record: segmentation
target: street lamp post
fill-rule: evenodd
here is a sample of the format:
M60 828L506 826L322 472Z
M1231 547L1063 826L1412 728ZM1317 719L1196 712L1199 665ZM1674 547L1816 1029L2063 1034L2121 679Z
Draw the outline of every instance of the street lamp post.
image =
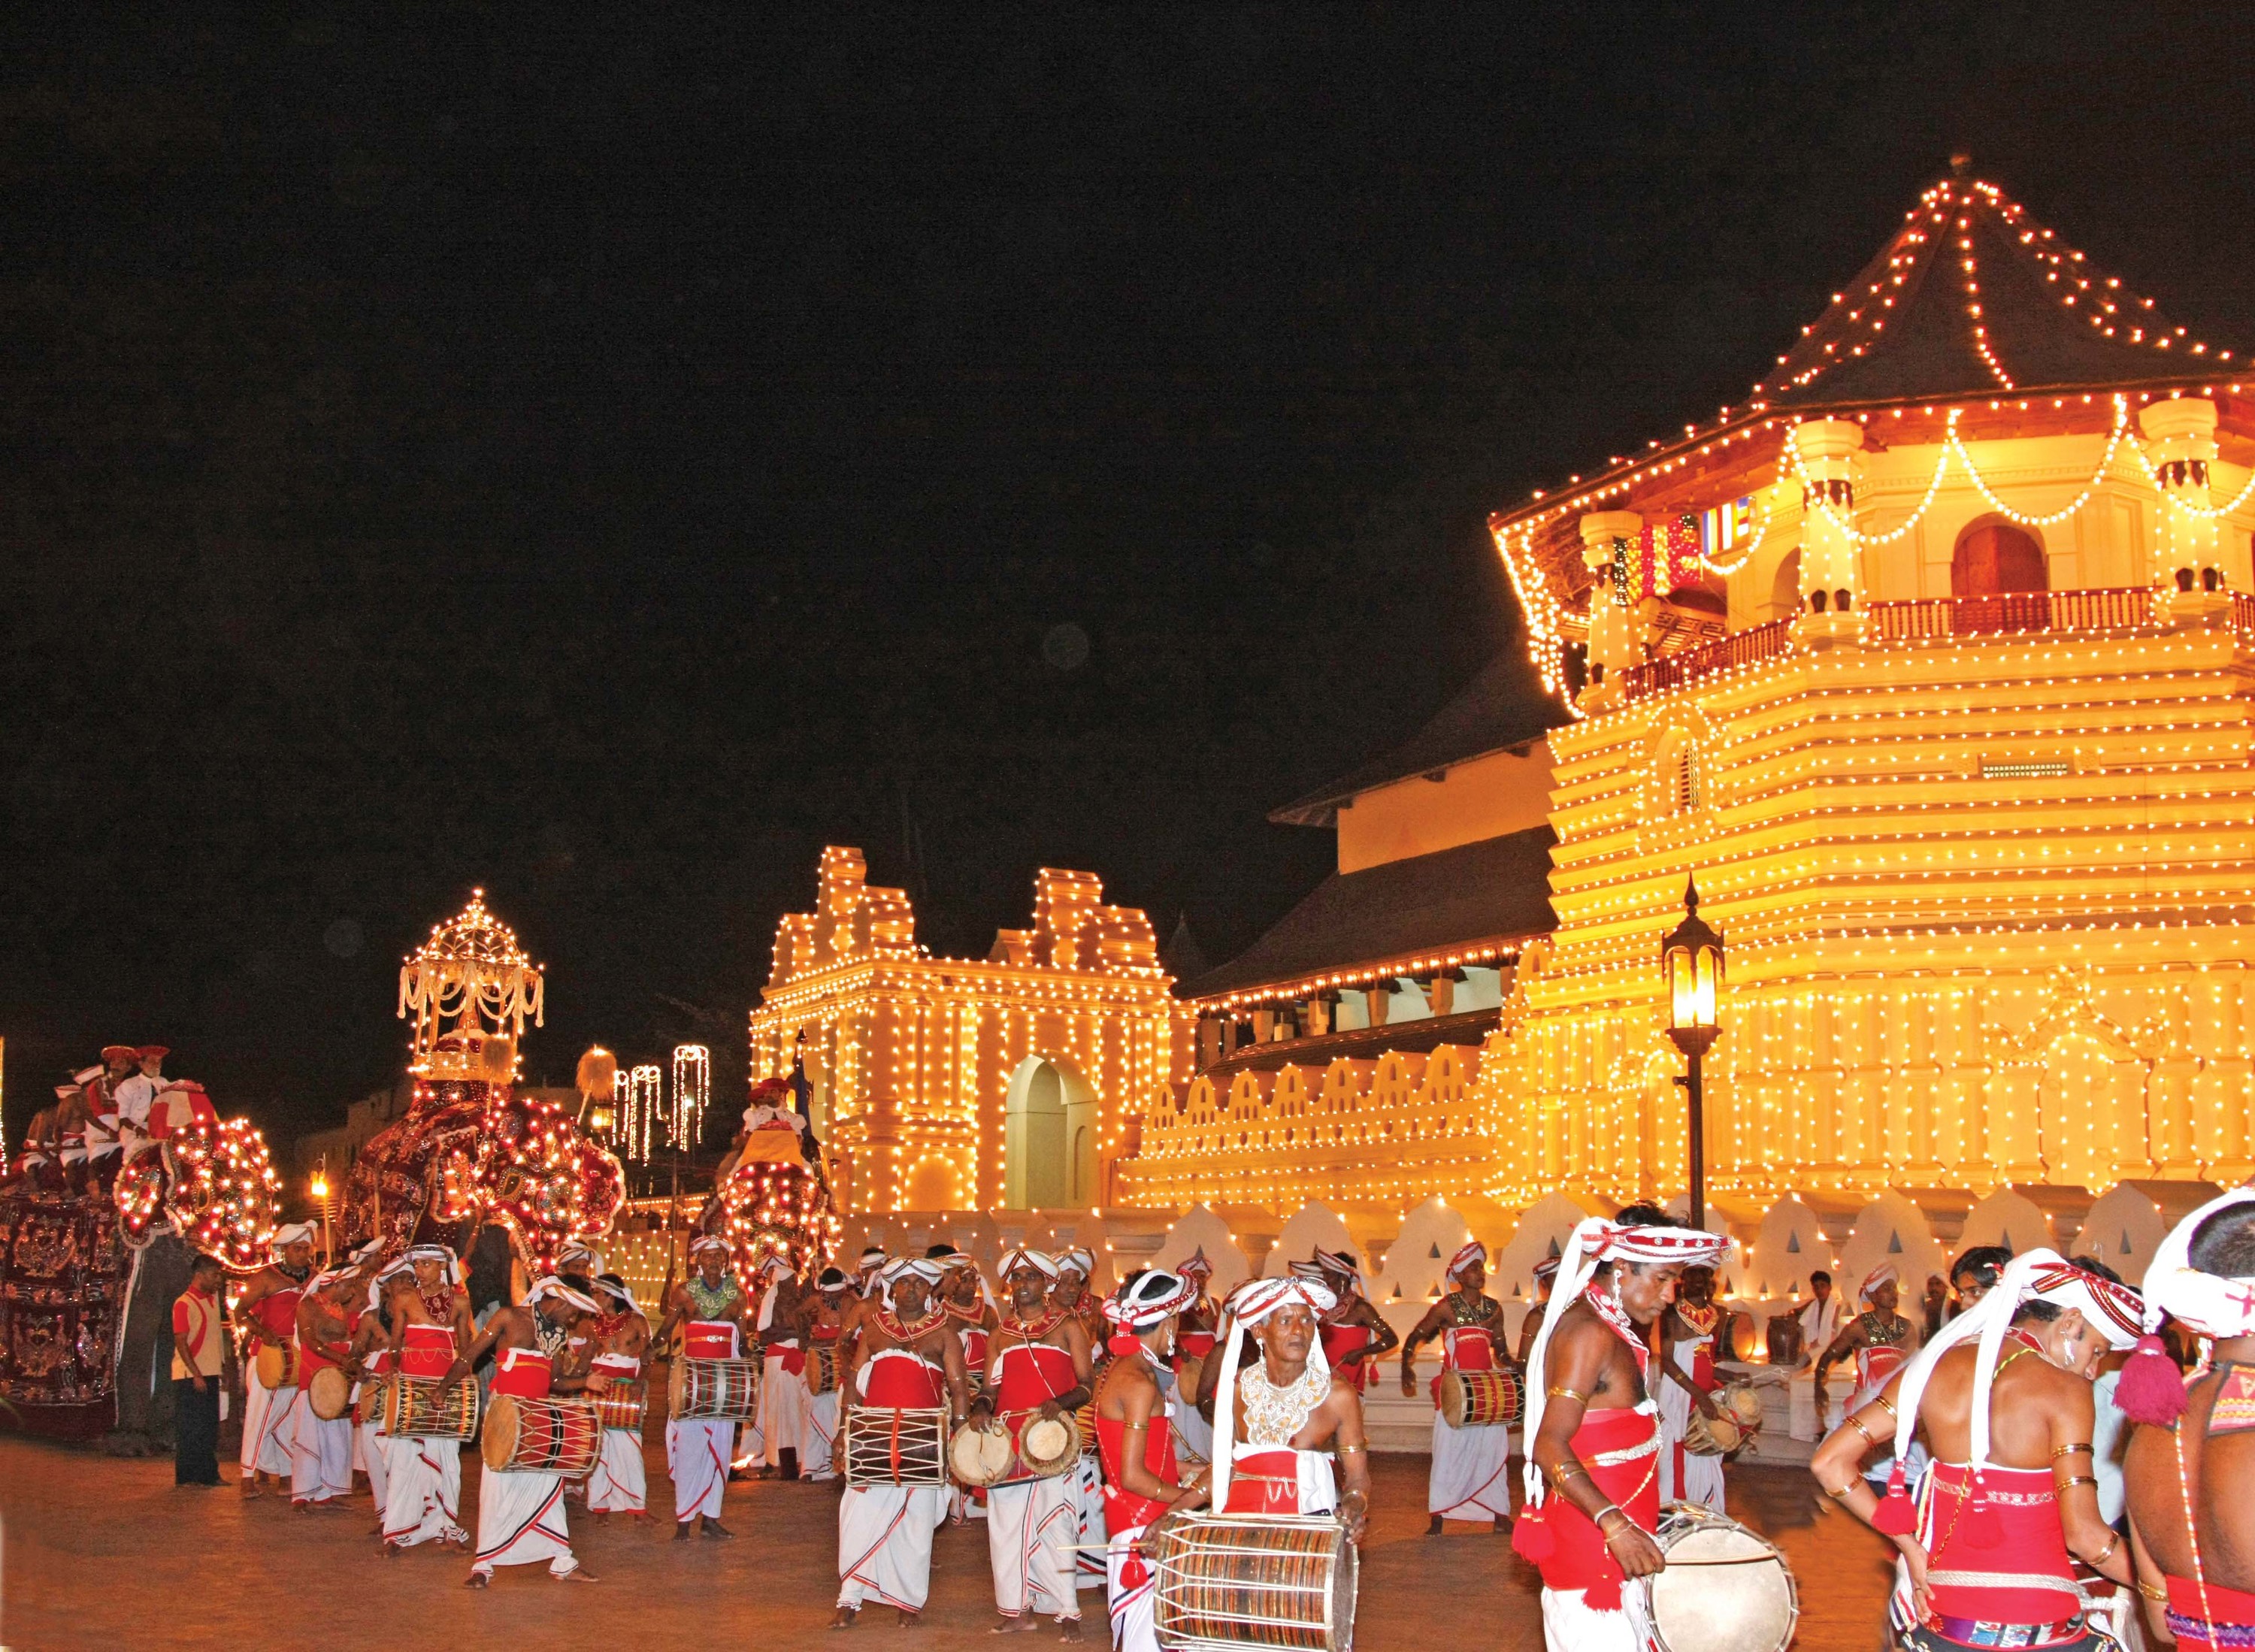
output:
M1669 1037L1687 1058L1687 1072L1674 1080L1684 1088L1687 1099L1688 1216L1693 1228L1705 1227L1703 1059L1720 1032L1718 1010L1725 974L1724 938L1697 917L1698 898L1695 881L1687 881L1684 919L1662 942L1661 968Z

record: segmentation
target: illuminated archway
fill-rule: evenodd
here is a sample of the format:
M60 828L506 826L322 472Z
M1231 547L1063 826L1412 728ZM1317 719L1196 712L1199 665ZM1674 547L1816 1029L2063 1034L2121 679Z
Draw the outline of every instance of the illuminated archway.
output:
M1099 1203L1098 1177L1100 1109L1093 1089L1071 1063L1043 1056L1028 1057L1013 1075L1006 1095L1004 1203L1013 1208L1085 1206Z

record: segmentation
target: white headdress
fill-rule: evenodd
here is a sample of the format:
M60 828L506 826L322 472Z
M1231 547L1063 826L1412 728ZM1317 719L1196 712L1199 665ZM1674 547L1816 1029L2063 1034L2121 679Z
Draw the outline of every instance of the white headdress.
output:
M552 1298L591 1314L601 1312L599 1305L587 1295L566 1284L557 1276L550 1275L536 1282L528 1292L523 1305L534 1310L542 1300Z
M1058 1275L1069 1269L1078 1271L1085 1282L1092 1278L1095 1266L1093 1254L1085 1247L1073 1246L1066 1248L1056 1254L1055 1260Z
M312 1243L318 1236L317 1229L313 1223L301 1221L285 1225L277 1228L269 1242L270 1254L277 1256L291 1244L298 1242Z
M1044 1252L1021 1244L1001 1256L998 1269L999 1276L1006 1283L1011 1275L1022 1268L1030 1267L1053 1282L1058 1277L1060 1268L1058 1261Z

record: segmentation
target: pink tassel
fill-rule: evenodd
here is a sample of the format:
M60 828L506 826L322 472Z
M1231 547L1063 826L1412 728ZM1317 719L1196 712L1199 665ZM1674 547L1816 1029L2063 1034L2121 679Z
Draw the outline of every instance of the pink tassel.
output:
M1526 1508L1514 1526L1511 1546L1521 1557L1539 1568L1556 1554L1556 1536L1549 1525L1546 1510L1540 1508Z
M1907 1536L1915 1533L1917 1523L1917 1508L1907 1492L1903 1467L1898 1463L1891 1472L1886 1491L1870 1522L1880 1533L1892 1536Z
M2185 1388L2181 1374L2159 1336L2151 1334L2140 1337L2118 1380L2113 1403L2132 1422L2156 1426L2170 1426L2185 1410Z

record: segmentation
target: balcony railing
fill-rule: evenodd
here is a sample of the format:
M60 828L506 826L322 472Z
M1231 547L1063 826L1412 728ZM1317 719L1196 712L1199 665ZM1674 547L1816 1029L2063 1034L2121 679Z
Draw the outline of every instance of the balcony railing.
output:
M1872 641L1913 641L2017 633L2104 631L2142 628L2156 623L2156 592L2149 587L2034 592L1874 602L1866 608L1866 636Z
M1647 696L1683 685L1720 671L1771 658L1785 652L1790 645L1791 620L1780 620L1745 630L1691 650L1633 667L1620 674L1623 703L1632 703Z

